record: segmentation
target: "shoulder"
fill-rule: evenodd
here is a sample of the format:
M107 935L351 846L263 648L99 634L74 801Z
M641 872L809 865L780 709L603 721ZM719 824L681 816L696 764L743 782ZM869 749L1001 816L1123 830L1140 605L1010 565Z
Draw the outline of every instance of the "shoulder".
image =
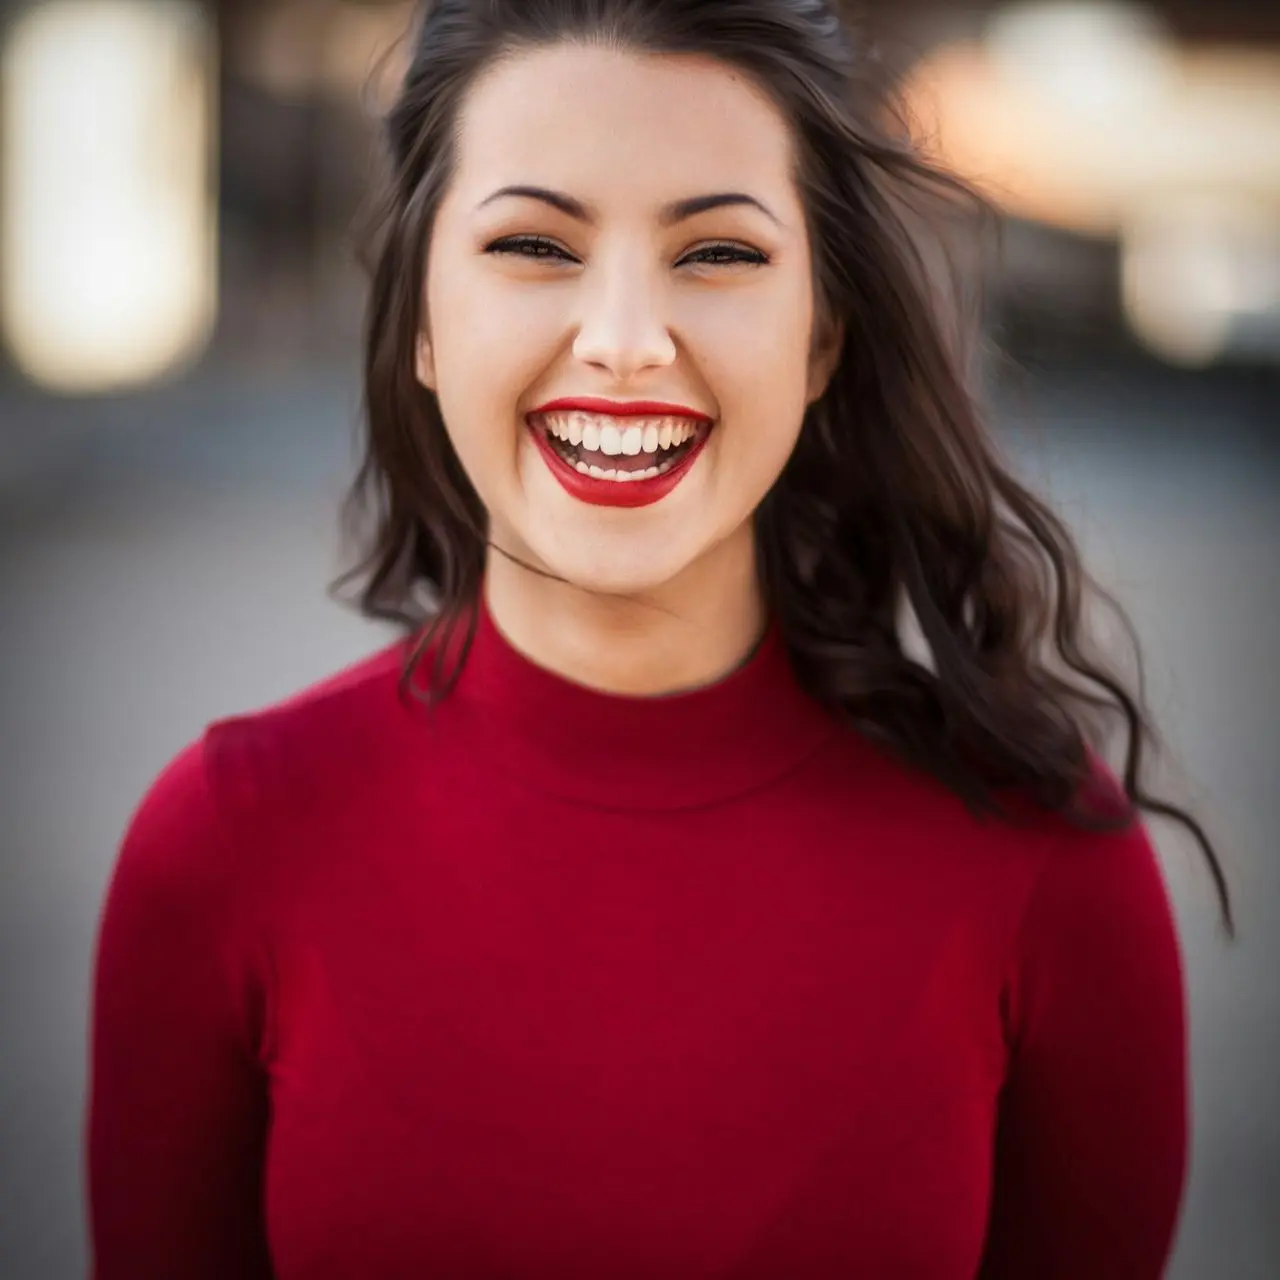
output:
M856 830L868 856L882 856L909 877L921 895L961 904L978 913L1010 981L1027 986L1060 967L1082 974L1092 959L1101 965L1115 947L1146 945L1168 977L1174 959L1172 914L1161 860L1140 812L1120 826L1127 804L1123 788L1107 764L1095 755L1081 795L1092 815L1112 822L1112 829L1090 829L1011 790L996 794L1008 816L976 815L956 792L919 768L909 767L887 753L860 745L832 761L841 785L826 788L856 814ZM864 837L874 835L879 855Z
M128 821L121 858L126 862L156 862L163 851L163 865L171 869L228 858L215 852L216 843L241 844L242 839L227 840L224 832L245 818L256 828L268 827L275 816L300 804L311 809L339 781L349 783L374 766L380 752L395 749L387 740L403 722L421 723L399 692L400 681L410 642L400 639L263 707L213 720L166 762L148 785Z
M1176 919L1163 863L1145 820L1137 813L1126 825L1110 830L1088 830L1054 815L1027 890L1009 968L1008 995L1011 1036L1031 1043L1050 1026L1061 1028L1073 1013L1092 1019L1095 1031L1125 1035L1125 1027L1155 1017L1173 1029L1181 1026L1185 999L1183 958ZM1099 813L1107 814L1123 802L1123 790L1106 768L1098 764L1094 776Z
M1129 805L1121 783L1102 758L1095 756L1079 797L1095 824L1087 826L1009 791L1000 794L1010 818L976 817L943 785L914 771L887 768L875 787L876 802L892 809L895 829L903 834L888 851L895 859L909 847L916 900L932 904L937 916L958 926L994 963L1006 1046L1028 1055L1076 1052L1079 1040L1095 1035L1114 1036L1118 1045L1140 1025L1173 1046L1182 1033L1185 999L1182 949L1162 859L1141 811L1124 820Z
M1035 877L1029 888L1023 932L1023 946L1034 947L1033 929L1082 930L1086 935L1106 923L1120 923L1115 917L1128 917L1131 923L1163 921L1171 914L1162 861L1145 819L1136 810L1127 822L1121 820L1128 807L1123 787L1107 765L1094 756L1090 775L1080 796L1089 813L1109 825L1094 829L1071 822L1062 814L1046 815L1043 821L1044 838Z
M199 745L210 790L221 807L230 810L285 801L290 794L305 793L313 802L338 780L350 782L376 766L382 754L393 751L396 732L407 732L409 723L421 724L409 695L401 693L401 678L411 645L404 637L263 707L219 718L206 726Z

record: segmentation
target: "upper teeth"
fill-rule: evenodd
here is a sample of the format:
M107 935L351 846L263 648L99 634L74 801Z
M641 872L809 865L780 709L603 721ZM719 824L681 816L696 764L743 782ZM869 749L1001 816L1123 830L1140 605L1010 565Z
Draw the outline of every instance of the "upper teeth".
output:
M697 428L689 419L681 417L640 417L628 419L626 427L619 427L618 418L579 411L547 413L543 418L550 433L571 444L610 455L650 453L672 448L692 438Z

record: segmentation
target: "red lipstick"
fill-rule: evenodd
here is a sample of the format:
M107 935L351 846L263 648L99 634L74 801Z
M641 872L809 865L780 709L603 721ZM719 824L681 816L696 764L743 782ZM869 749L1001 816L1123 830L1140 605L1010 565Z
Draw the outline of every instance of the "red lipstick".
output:
M595 505L635 508L655 503L670 493L688 472L709 438L713 420L707 415L685 406L653 401L619 402L587 397L571 397L551 401L530 412L527 419L530 432L546 465L565 490L574 498ZM648 416L682 416L699 425L698 434L682 457L660 475L641 480L619 481L583 474L553 446L543 425L535 419L537 414L572 410L621 417Z
M687 406L655 401L639 401L621 402L592 397L568 397L554 400L537 407L531 413L578 410L585 412L618 416L683 416L699 422L711 423L710 416Z

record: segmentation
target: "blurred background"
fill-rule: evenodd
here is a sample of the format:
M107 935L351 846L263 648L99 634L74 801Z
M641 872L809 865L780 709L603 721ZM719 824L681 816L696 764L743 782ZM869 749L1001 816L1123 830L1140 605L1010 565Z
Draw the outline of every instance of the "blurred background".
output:
M0 1276L44 1280L85 1274L82 1138L89 975L101 900L123 826L158 769L211 719L271 702L381 645L388 635L326 597L342 561L336 508L357 456L362 279L351 248L351 224L376 170L375 120L394 88L412 5L341 0L0 0L0 1057ZM1098 575L1128 606L1146 650L1148 697L1169 744L1168 786L1203 815L1228 864L1242 936L1234 947L1221 936L1210 881L1189 839L1153 821L1183 938L1191 1009L1195 1124L1191 1175L1171 1275L1178 1280L1269 1280L1280 1275L1280 868L1277 856L1280 607L1280 3L1274 0L979 4L889 0L872 5L886 58L931 146L994 199L1003 213L1003 251L986 266L991 396L1005 452L1066 514Z

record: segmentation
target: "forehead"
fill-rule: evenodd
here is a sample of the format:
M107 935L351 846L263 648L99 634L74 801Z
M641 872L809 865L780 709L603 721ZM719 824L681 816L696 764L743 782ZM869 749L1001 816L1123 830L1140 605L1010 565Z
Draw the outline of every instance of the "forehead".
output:
M616 200L634 209L697 191L737 188L773 198L781 206L796 199L792 182L793 137L783 113L745 73L719 60L699 55L650 54L583 44L565 43L510 55L483 74L469 94L459 119L457 187L475 192L519 179L542 182L606 204Z

